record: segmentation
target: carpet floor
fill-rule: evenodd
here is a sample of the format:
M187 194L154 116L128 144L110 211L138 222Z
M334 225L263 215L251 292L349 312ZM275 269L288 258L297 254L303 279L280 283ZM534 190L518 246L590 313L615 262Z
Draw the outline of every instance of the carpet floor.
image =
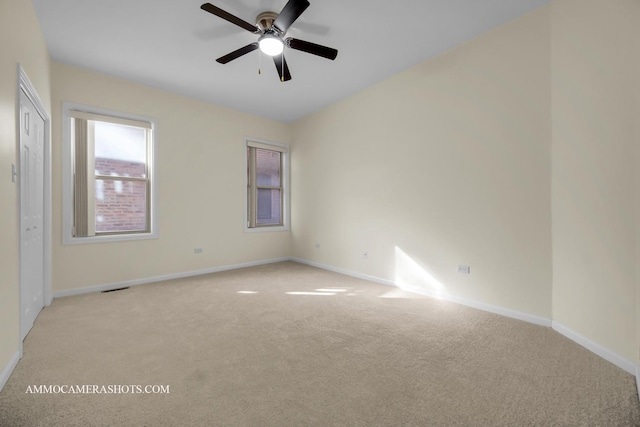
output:
M137 286L116 292L87 294L56 299L41 312L24 343L23 357L0 395L0 426L514 426L640 426L640 409L634 377L550 329L455 304L424 297L292 262L287 262ZM149 386L169 386L169 393L131 393ZM98 393L70 393L84 385L95 386ZM37 393L39 386L54 386L50 393Z

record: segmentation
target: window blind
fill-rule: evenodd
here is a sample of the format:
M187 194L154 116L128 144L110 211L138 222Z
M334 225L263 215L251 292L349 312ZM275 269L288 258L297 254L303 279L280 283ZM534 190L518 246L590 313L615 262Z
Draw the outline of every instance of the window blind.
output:
M267 144L262 143L253 141L247 141L247 146L249 147L256 148L273 151L280 152L287 152L287 148L275 145Z
M88 218L87 214L88 208L87 185L87 121L82 119L76 118L74 121L74 158L75 162L74 183L74 236L80 237L84 237L88 236Z
M69 110L69 116L76 119L81 119L87 121L98 121L111 123L116 124L138 127L146 129L152 129L152 125L148 122L135 120L92 113L74 110Z

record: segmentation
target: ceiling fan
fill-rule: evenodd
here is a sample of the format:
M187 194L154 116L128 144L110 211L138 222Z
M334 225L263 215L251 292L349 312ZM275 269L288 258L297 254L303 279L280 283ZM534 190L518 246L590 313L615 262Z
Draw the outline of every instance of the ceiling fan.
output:
M225 64L257 49L267 55L272 56L279 75L282 82L292 79L284 55L284 47L309 53L332 60L336 58L338 51L332 48L290 37L284 38L288 29L311 4L306 0L289 0L280 13L264 12L257 16L255 26L209 3L202 4L202 9L259 36L258 40L223 56L218 58L217 62Z

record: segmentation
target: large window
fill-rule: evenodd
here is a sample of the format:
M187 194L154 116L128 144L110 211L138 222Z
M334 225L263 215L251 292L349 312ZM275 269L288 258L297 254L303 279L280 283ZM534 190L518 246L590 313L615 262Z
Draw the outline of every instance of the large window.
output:
M287 150L285 146L262 142L247 140L247 210L246 225L247 229L287 229L286 214L288 210L287 201L288 203L286 180L287 182Z
M66 149L64 170L68 181L67 195L63 197L68 213L65 213L65 243L75 243L109 239L115 240L153 237L153 122L148 119L135 118L102 111L98 112L90 108L65 104L64 110Z

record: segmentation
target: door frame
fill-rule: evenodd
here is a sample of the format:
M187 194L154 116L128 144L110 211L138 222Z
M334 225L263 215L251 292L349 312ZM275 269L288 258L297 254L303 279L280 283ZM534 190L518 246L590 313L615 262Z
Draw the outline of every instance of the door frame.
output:
M52 195L51 178L52 174L51 151L51 117L41 100L34 86L31 82L22 66L18 64L18 77L16 97L16 127L17 153L16 157L17 173L18 227L19 285L19 326L20 348L20 357L22 357L22 330L24 321L23 316L23 284L21 275L22 253L21 246L23 237L21 204L22 192L21 182L22 158L21 154L23 146L21 135L20 121L20 95L22 91L32 103L45 122L44 130L43 177L43 197L43 244L44 248L43 283L43 300L44 306L49 306L52 302L51 279L52 207L51 199Z

